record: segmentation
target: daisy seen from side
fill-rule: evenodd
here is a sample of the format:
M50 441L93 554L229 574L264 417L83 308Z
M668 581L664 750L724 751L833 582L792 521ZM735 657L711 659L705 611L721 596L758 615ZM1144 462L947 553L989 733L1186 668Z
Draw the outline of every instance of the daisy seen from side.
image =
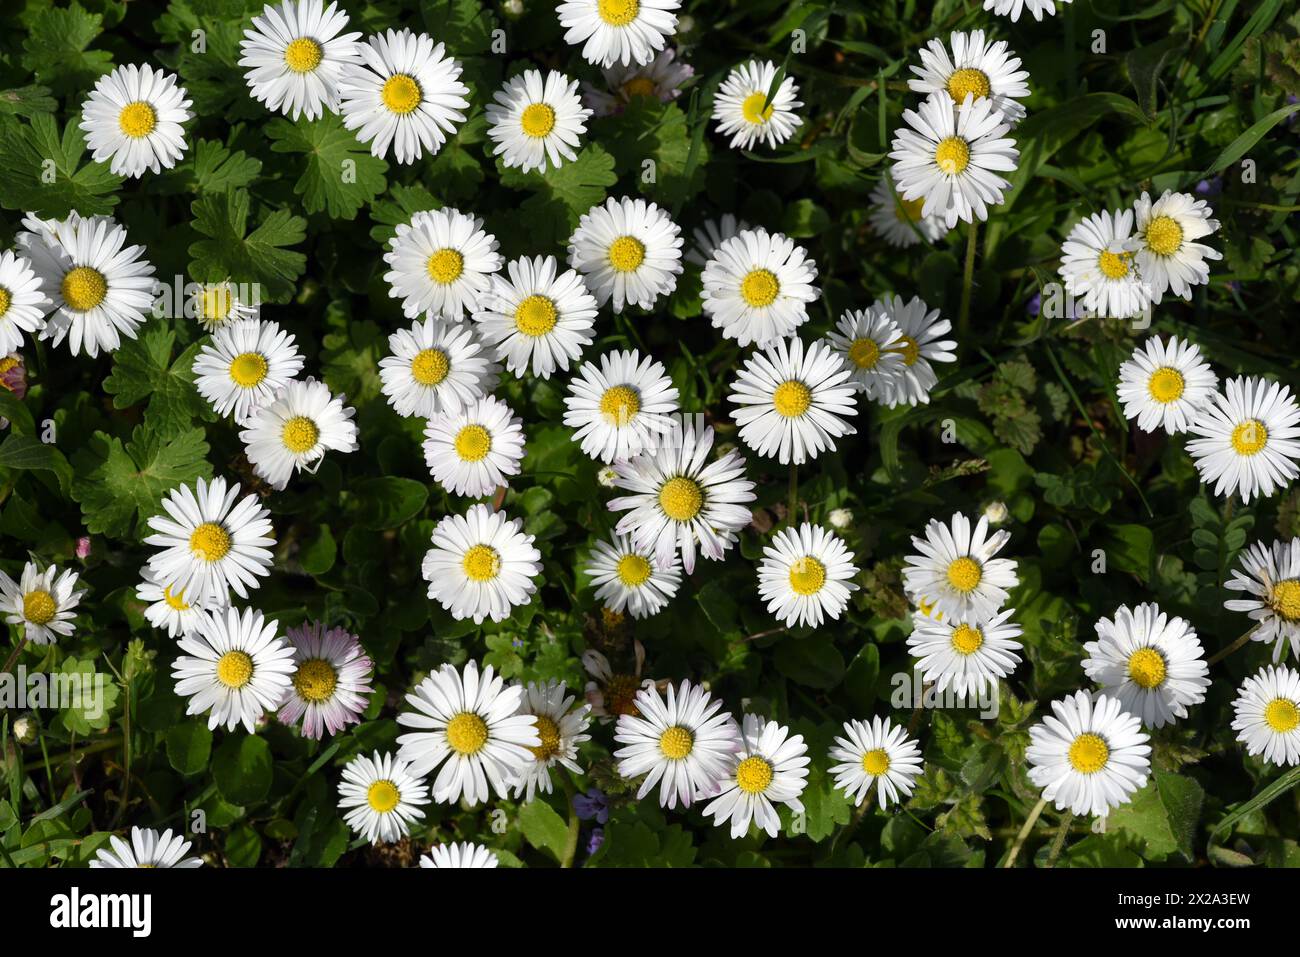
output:
M117 835L109 836L109 847L102 847L96 852L96 856L89 864L89 868L126 869L145 869L166 868L193 869L203 866L201 858L185 856L193 845L168 829L160 833L156 829L132 827L129 842Z

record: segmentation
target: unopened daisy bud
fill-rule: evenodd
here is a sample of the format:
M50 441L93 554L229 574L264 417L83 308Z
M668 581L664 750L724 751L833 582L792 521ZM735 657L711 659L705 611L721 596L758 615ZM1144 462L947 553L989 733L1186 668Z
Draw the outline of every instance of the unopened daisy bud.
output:
M89 536L83 536L78 539L75 549L75 554L78 559L85 559L91 554L91 540Z
M615 469L611 467L604 467L597 472L597 480L603 487L610 488L616 487L617 477L617 473Z
M521 17L525 11L524 3L520 0L506 0L502 5L502 10L505 15L514 18Z
M994 501L987 504L984 510L983 514L990 524L996 525L1004 522L1008 519L1009 513L1006 503L1001 501Z
M36 739L37 735L37 728L36 723L30 716L24 716L15 720L13 724L13 734L16 740L21 744L25 745L33 743Z
M837 508L830 512L828 518L829 524L834 528L838 530L843 530L849 528L853 524L854 518L852 511L846 508Z

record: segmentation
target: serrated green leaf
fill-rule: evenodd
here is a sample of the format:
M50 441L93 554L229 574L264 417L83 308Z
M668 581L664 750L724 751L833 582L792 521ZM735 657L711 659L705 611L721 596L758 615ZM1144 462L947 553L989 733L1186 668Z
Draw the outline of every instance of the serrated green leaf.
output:
M287 249L305 239L306 221L282 209L275 209L266 214L256 228L248 233L250 198L246 190L238 189L221 194L204 195L192 203L193 229L207 237L189 246L191 276L200 282L217 282L232 278L238 282L258 282L265 288L264 301L285 302L292 296L295 281L302 275L306 264L305 254Z
M196 416L213 421L215 416L194 385L193 362L200 349L200 343L193 343L172 360L176 336L165 320L152 320L134 339L126 342L114 355L113 372L103 381L104 392L114 396L114 408L127 408L149 398L145 422L161 435L168 436L189 428Z
M265 131L272 141L272 150L280 153L303 154L306 158L294 189L303 199L304 208L310 213L325 211L334 219L353 219L360 209L385 191L388 164L370 153L333 113L326 113L321 119L314 121L276 119L266 126Z
M84 137L74 120L67 123L61 135L52 115L40 114L32 117L30 125L8 116L0 116L0 207L36 213L42 217L63 218L74 209L85 216L110 213L117 204L122 178L112 173L106 164L80 163L85 147Z

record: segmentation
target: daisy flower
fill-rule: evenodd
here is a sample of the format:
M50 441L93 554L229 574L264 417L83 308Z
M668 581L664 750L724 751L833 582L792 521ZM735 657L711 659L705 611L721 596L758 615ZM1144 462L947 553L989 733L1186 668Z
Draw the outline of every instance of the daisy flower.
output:
M798 814L804 811L800 796L806 787L810 760L807 756L807 747L801 735L790 736L790 728L747 713L743 718L739 751L733 756L731 766L720 784L722 792L704 808L704 816L714 818L715 827L731 822L731 838L740 840L749 832L751 821L771 837L778 837L781 821L774 805L783 804Z
M629 536L614 534L610 542L598 541L594 546L588 563L583 570L596 588L596 597L602 601L606 609L620 614L626 611L636 618L645 618L658 613L677 592L681 581L681 565L675 554L664 568L657 565L652 550L636 548Z
M916 78L908 80L910 90L926 95L943 91L948 93L954 103L963 103L967 95L990 99L994 107L1012 124L1022 119L1027 111L1017 100L1029 96L1028 72L1020 69L1021 61L1008 47L1006 41L988 39L982 29L969 32L954 32L950 34L951 54L940 39L932 39L920 50L921 66L910 66Z
M1019 663L1022 629L1010 619L1016 610L1009 608L984 621L947 618L938 619L918 612L913 615L913 631L907 640L908 650L915 657L925 682L933 683L938 693L952 687L961 700L997 687L998 680L1010 674Z
M432 317L458 321L475 308L479 298L490 289L490 278L503 264L496 238L482 230L482 220L450 208L415 212L409 224L399 225L383 260L392 268L383 277L390 285L390 296L402 300L403 313L411 320L431 312Z
M124 869L147 868L167 868L194 869L202 866L202 860L196 857L184 857L193 845L168 829L160 834L157 830L132 827L129 843L117 835L110 835L108 847L99 849L94 860L89 863L90 868Z
M1231 727L1238 732L1237 740L1245 745L1250 756L1262 755L1265 761L1281 766L1300 764L1300 673L1288 667L1268 665L1255 675L1246 678L1233 705L1235 716Z
M374 663L364 652L358 637L342 627L328 628L318 620L286 630L285 638L293 650L293 671L289 688L276 717L283 725L292 726L302 719L302 737L319 741L325 733L338 734L349 725L358 723L372 692L371 681Z
M521 257L507 264L507 278L497 275L491 276L491 290L480 299L473 316L477 331L511 373L522 376L531 369L533 375L548 379L557 367L565 371L592 341L597 304L578 273L571 269L560 273L558 261L552 256Z
M419 863L420 868L496 868L500 864L497 856L486 847L470 842L455 842L431 848L427 856L420 858Z
M1117 392L1127 419L1136 420L1139 428L1150 433L1162 428L1169 434L1186 432L1212 398L1218 384L1217 377L1194 344L1171 336L1167 342L1157 337L1151 338L1120 366Z
M537 718L531 713L519 713L526 689L517 685L508 687L489 665L480 674L477 662L469 660L461 673L449 663L423 680L405 699L412 709L398 714L397 724L415 730L398 736L399 757L410 762L412 774L423 776L442 765L433 784L433 799L440 803L457 803L463 798L471 806L489 799L489 783L498 797L504 798L535 757L530 749L543 746Z
M109 162L112 174L133 178L140 177L147 170L157 173L163 168L172 169L187 149L182 124L192 118L185 88L178 85L177 75L134 64L121 66L97 80L94 88L82 105L82 116L79 125L86 135L86 143L95 162Z
M492 96L496 102L486 107L489 138L496 142L492 155L501 155L505 168L519 168L525 173L535 169L541 173L576 159L581 136L586 130L586 121L593 111L584 107L577 92L578 82L553 69L544 76L541 71L530 69L506 82L503 88Z
M343 124L364 144L369 142L373 156L384 158L391 150L398 164L411 164L426 153L436 154L466 116L460 111L469 108L468 87L460 80L462 69L460 63L444 54L444 45L406 28L377 34L357 46L360 61L341 63L338 87Z
M770 545L765 546L758 572L759 592L769 611L787 626L804 625L820 627L825 616L837 620L847 606L851 592L859 588L852 580L859 570L852 564L854 556L845 546L840 538L822 527L805 522L796 529L789 527L778 532Z
M817 266L804 249L780 233L770 233L761 229L743 231L719 245L703 269L701 297L704 313L711 318L713 326L742 347L753 343L761 347L775 339L788 337L808 319L807 305L820 297L820 290L813 284L817 277Z
M1284 488L1300 474L1300 408L1288 387L1259 378L1238 377L1225 382L1222 392L1215 393L1189 426L1189 432L1199 437L1188 442L1186 447L1205 483L1215 482L1214 494L1219 495L1240 491L1243 503L1249 503L1252 497L1267 497Z
M992 11L997 15L1009 17L1013 22L1017 21L1022 11L1026 10L1033 16L1036 21L1041 21L1044 13L1051 15L1055 14L1057 2L1068 3L1073 0L984 0L983 10Z
M1227 600L1223 606L1228 610L1247 613L1250 618L1258 623L1251 636L1254 641L1273 644L1273 662L1278 662L1289 644L1292 653L1300 658L1300 537L1288 541L1278 541L1270 548L1262 543L1255 543L1239 558L1239 566L1224 587L1230 590L1244 592L1249 597Z
M243 287L225 281L216 283L196 284L186 304L186 317L197 319L204 330L209 333L214 333L222 327L258 318L260 303L257 298L257 286Z
M247 425L256 407L272 400L301 370L304 363L291 333L281 330L277 323L247 320L221 327L212 335L212 342L202 346L193 363L196 388L218 415L232 414L237 424Z
M238 501L241 489L218 476L210 481L198 477L193 487L181 485L169 492L161 502L165 515L153 515L147 524L154 531L144 542L159 549L147 562L156 582L198 608L212 603L226 605L231 591L244 600L259 585L258 578L267 576L274 557L270 549L275 543L268 510L259 506L258 496L250 493Z
M649 98L668 104L680 95L682 85L695 74L691 65L675 61L676 52L670 48L658 53L649 63L628 65L617 64L602 70L607 90L601 90L589 84L583 84L583 101L596 115L602 117L620 113L638 98Z
M984 620L992 618L1008 599L1008 590L1018 584L1015 560L994 557L1010 539L1010 533L1002 529L989 535L989 521L981 515L972 533L970 520L960 512L956 512L949 525L932 518L927 526L924 540L913 535L911 545L921 553L907 556L903 576L913 590L928 597L945 617Z
M246 454L256 473L276 490L283 490L294 473L305 470L314 474L328 449L351 453L358 449L355 409L344 405L345 395L333 395L326 384L310 377L304 381L292 380L268 404L257 407L240 437L244 443Z
M718 220L707 219L692 231L695 246L686 253L685 260L700 267L705 267L722 243L751 228L749 224L730 213L723 213Z
M523 767L514 786L514 795L530 802L536 793L552 793L551 769L557 764L576 774L582 774L582 769L576 760L578 745L590 740L591 736L585 733L590 723L590 706L586 704L573 708L576 697L568 694L566 684L552 679L544 683L529 682L525 687L518 714L533 715L541 744L529 748L532 760Z
M675 290L678 276L682 271L680 229L660 207L641 199L609 197L603 205L594 206L582 216L568 246L569 264L581 274L600 307L613 299L615 313L621 313L629 303L649 310L660 297L669 295Z
M1010 124L989 98L975 99L970 93L962 104L957 104L945 90L928 97L917 111L905 110L902 115L907 127L896 131L889 157L895 161L891 175L904 200L924 199L921 216L942 215L949 230L961 219L969 223L988 219L988 206L1001 204L1009 182L996 173L1014 171L1019 154L1012 139L1005 137Z
M879 309L898 326L902 336L901 351L903 359L901 374L887 389L882 382L882 404L891 407L929 403L929 393L939 380L931 362L956 362L956 341L939 338L951 332L952 325L948 320L939 318L939 311L928 307L924 301L915 296L905 303L901 296L892 295L876 301L872 308Z
M371 758L360 753L345 766L339 786L339 809L345 811L344 819L350 828L374 844L396 842L409 834L412 824L425 816L420 807L429 803L428 790L406 762L389 754L380 754L377 750Z
M1152 287L1139 272L1132 253L1128 248L1133 226L1133 214L1130 209L1113 214L1108 211L1091 214L1072 227L1062 247L1060 272L1065 290L1070 296L1081 299L1088 314L1102 318L1127 319L1142 315L1149 310L1152 299Z
M523 533L521 519L508 520L504 512L494 511L485 504L475 504L462 516L447 516L438 523L432 534L432 546L423 558L422 573L429 583L428 597L435 599L458 620L470 618L477 624L490 617L494 621L502 621L510 615L512 607L528 604L537 588L535 577L541 570L540 553L534 546L534 536Z
M639 714L635 701L637 693L645 686L655 684L649 679L641 679L645 658L645 647L634 638L633 644L635 664L634 673L616 672L605 655L593 649L585 650L581 658L584 669L591 678L584 688L584 696L591 709L591 714L605 722L626 714L635 716Z
M666 38L676 32L677 18L674 12L680 7L680 0L565 0L556 9L560 24L565 30L564 41L571 45L582 44L582 55L588 62L601 67L608 67L614 64L645 64L651 61L657 52L665 48Z
M718 122L718 134L730 137L730 147L734 149L751 150L757 142L773 148L787 141L802 124L802 119L794 112L804 103L797 99L798 87L791 75L785 75L775 93L771 92L775 82L778 68L772 61L749 61L733 69L715 94L713 118Z
M142 580L136 590L137 600L148 603L144 611L145 617L153 627L166 631L171 638L192 634L207 607L188 602L183 588L174 591L164 583L150 566L146 565L141 572Z
M871 195L870 221L874 230L892 246L905 249L923 242L934 243L946 235L949 229L941 212L932 212L928 215L923 215L924 199L903 200L891 185L888 176L884 176L873 189Z
M857 807L861 805L875 787L880 809L884 809L910 795L917 777L922 773L923 765L919 744L902 727L876 715L870 721L850 720L843 725L845 737L836 737L828 758L840 762L828 769L835 777L834 783Z
M0 355L7 355L18 350L23 345L23 334L38 334L45 328L44 316L53 304L43 291L41 281L33 270L28 260L10 251L0 252Z
M661 363L648 356L643 359L636 350L615 351L600 356L599 365L593 362L584 363L570 381L565 402L564 424L575 430L573 438L580 443L583 453L605 463L628 458L655 444L659 436L671 431L679 394Z
M468 325L429 317L417 321L408 329L399 329L388 338L390 354L379 362L379 370L383 392L392 408L401 416L432 418L440 413L455 414L490 392L497 384L500 367L492 361L486 348Z
M672 810L679 802L687 809L695 799L715 796L718 782L724 777L740 744L738 729L730 713L721 711L722 703L701 687L683 680L678 687L668 686L666 702L654 687L641 688L634 698L638 715L622 714L617 721L614 738L622 746L614 754L619 774L628 780L645 775L636 795L639 801L659 784L659 805Z
M1149 736L1142 731L1140 718L1126 711L1118 698L1081 691L1051 704L1053 714L1030 728L1030 744L1026 751L1029 778L1058 809L1104 817L1111 809L1127 803L1145 784L1151 768Z
M265 5L261 16L252 17L252 29L244 29L238 65L245 68L245 79L253 97L272 111L277 111L296 120L301 116L316 121L326 110L337 114L339 107L339 86L344 65L358 63L360 32L343 33L349 23L349 16L333 2L327 7L319 0L285 0L277 7Z
M293 649L277 635L277 622L266 620L260 611L246 609L242 612L230 607L203 612L193 633L180 638L177 644L182 653L172 665L176 696L189 698L186 715L207 714L209 730L224 725L230 732L242 723L248 734L254 734L258 723L264 715L276 711L291 687L291 677L295 670Z
M492 396L484 396L456 413L442 413L428 420L423 447L426 462L433 479L453 494L479 498L490 494L498 488L509 484L509 476L518 475L525 448L522 421L505 403Z
M1116 610L1114 620L1103 618L1095 624L1099 640L1085 644L1086 657L1081 664L1085 673L1100 685L1102 691L1118 700L1126 711L1140 718L1146 727L1159 728L1187 716L1188 707L1201 703L1210 684L1204 650L1191 625L1181 617L1165 615L1155 604L1142 603L1131 609L1123 604Z
M18 583L0 570L0 611L9 625L21 626L25 640L37 645L53 644L60 637L70 636L74 630L75 609L85 592L77 589L78 574L68 568L60 574L56 566L51 565L42 570L33 562L27 562Z
M1125 247L1134 254L1139 273L1150 289L1152 302L1159 304L1168 289L1185 300L1191 300L1191 287L1209 282L1209 267L1205 260L1220 260L1223 254L1212 248L1196 241L1217 232L1221 224L1210 216L1212 211L1205 200L1198 200L1188 194L1167 190L1154 203L1145 191L1134 205L1135 233Z
M674 420L674 428L653 449L614 464L617 486L631 493L608 501L610 511L627 511L615 527L616 535L630 534L637 548L654 552L656 565L666 568L679 548L687 575L694 571L697 548L708 559L721 560L726 549L736 540L736 533L752 521L752 512L743 504L755 500L754 483L746 479L744 458L734 449L707 463L714 439L713 428L700 428L684 419Z
M848 381L870 400L878 400L895 393L898 381L904 373L906 344L901 330L884 309L874 305L868 309L844 312L836 327L827 337L832 349L842 360L850 373Z

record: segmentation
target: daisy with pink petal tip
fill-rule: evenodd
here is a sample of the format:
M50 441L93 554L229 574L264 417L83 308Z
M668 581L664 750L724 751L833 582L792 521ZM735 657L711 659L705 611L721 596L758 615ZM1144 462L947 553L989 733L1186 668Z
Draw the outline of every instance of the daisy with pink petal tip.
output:
M340 627L330 628L316 620L288 630L285 637L293 648L296 669L291 680L291 685L277 715L279 722L291 726L302 720L302 737L319 740L325 733L338 734L348 725L358 722L372 691L373 662L365 653L357 636Z

